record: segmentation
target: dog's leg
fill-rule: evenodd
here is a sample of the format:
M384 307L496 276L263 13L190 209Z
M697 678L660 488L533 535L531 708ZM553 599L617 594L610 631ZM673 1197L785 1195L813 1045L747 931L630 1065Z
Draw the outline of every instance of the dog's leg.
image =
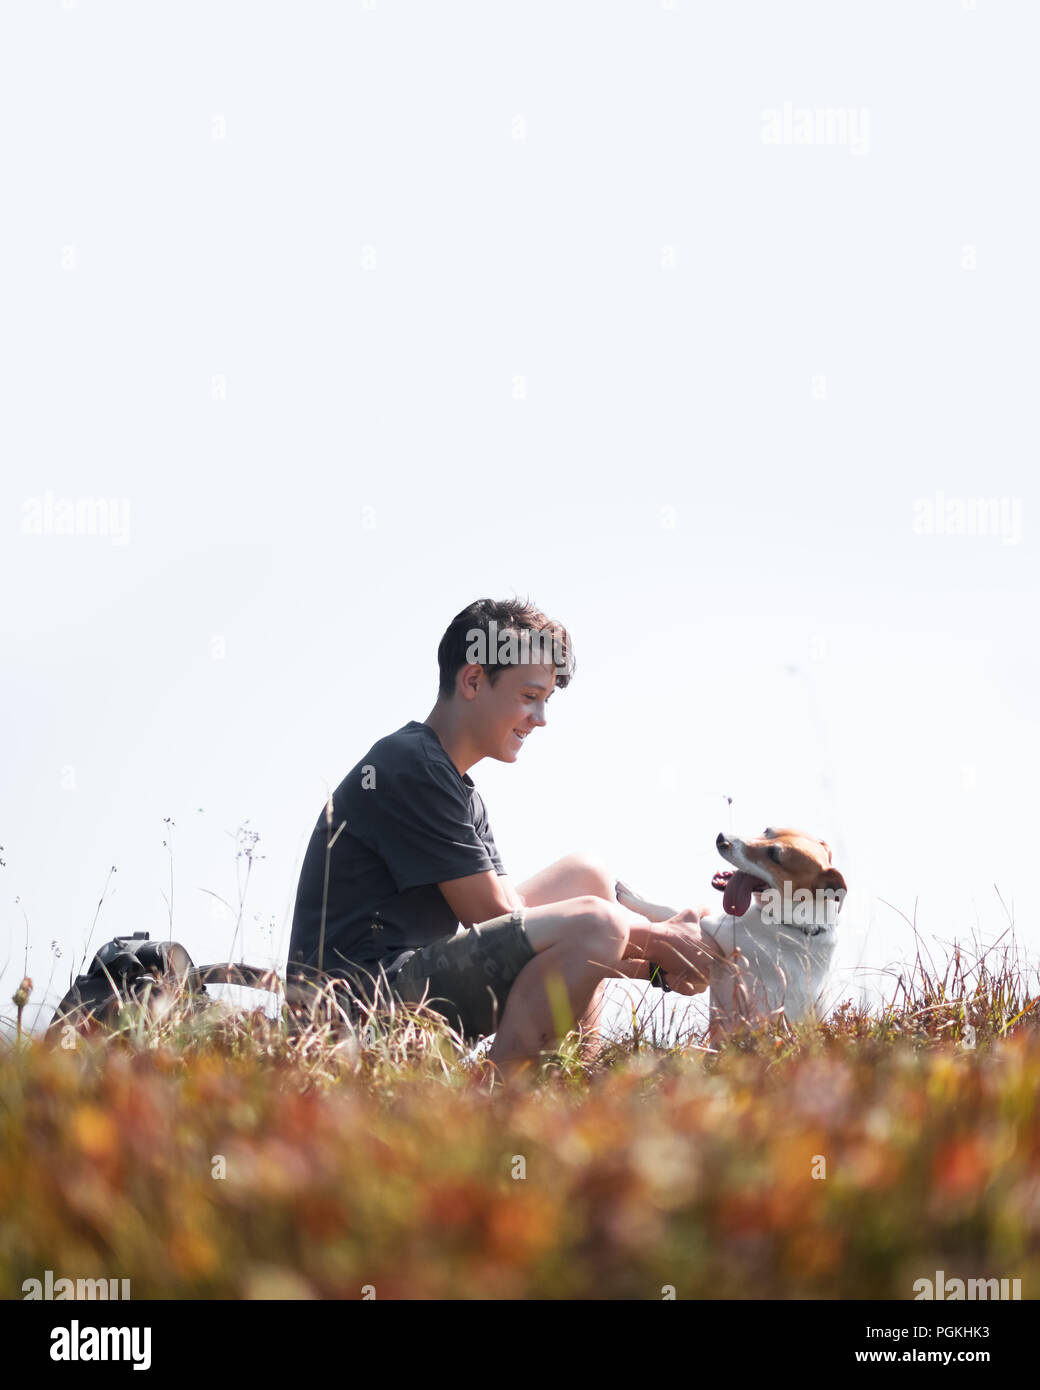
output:
M659 922L669 920L677 915L676 910L665 906L649 903L620 880L615 883L615 890L618 902L629 910L645 917L652 922Z

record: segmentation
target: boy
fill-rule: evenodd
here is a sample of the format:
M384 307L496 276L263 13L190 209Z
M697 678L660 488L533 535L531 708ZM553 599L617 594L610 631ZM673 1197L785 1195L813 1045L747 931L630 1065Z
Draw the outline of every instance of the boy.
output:
M526 601L483 599L457 614L438 645L439 696L425 722L413 721L377 742L337 788L315 826L301 871L289 951L289 970L299 979L338 975L369 999L379 979L406 1003L425 999L470 1041L496 1033L489 1056L507 1079L526 1069L541 1050L559 1043L560 1006L593 1042L586 1055L598 1049L604 978L649 979L655 968L667 973L668 987L688 996L705 990L712 944L699 936L698 921L709 909L686 910L667 922L651 924L620 907L607 869L583 857L569 855L514 888L497 851L485 806L467 770L484 757L514 763L531 732L544 726L552 693L567 686L575 668L567 631Z

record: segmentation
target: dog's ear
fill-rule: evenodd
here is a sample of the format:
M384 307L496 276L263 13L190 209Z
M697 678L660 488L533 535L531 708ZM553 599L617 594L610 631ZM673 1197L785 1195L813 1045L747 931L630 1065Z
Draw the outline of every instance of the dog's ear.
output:
M820 873L813 884L813 892L832 890L837 896L839 912L848 889L843 875L836 868L828 868Z

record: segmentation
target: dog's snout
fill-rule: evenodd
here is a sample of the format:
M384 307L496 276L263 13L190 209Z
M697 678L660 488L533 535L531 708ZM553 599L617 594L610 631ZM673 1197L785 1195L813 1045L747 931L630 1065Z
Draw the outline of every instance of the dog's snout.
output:
M721 850L722 849L729 846L729 841L721 831L717 837L716 844L717 848Z

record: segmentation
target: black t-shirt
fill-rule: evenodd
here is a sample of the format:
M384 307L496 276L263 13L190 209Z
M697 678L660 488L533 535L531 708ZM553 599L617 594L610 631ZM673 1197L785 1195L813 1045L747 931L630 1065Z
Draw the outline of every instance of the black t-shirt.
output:
M437 886L438 882L489 871L506 872L495 844L483 801L469 774L461 775L431 727L415 720L377 742L334 791L331 827L324 807L311 836L301 869L290 943L288 967L317 967L323 898L325 902L324 971L333 974L355 975L357 966L370 973L381 964L388 974L414 950L456 933L460 923ZM328 862L328 886L325 890L326 858Z

